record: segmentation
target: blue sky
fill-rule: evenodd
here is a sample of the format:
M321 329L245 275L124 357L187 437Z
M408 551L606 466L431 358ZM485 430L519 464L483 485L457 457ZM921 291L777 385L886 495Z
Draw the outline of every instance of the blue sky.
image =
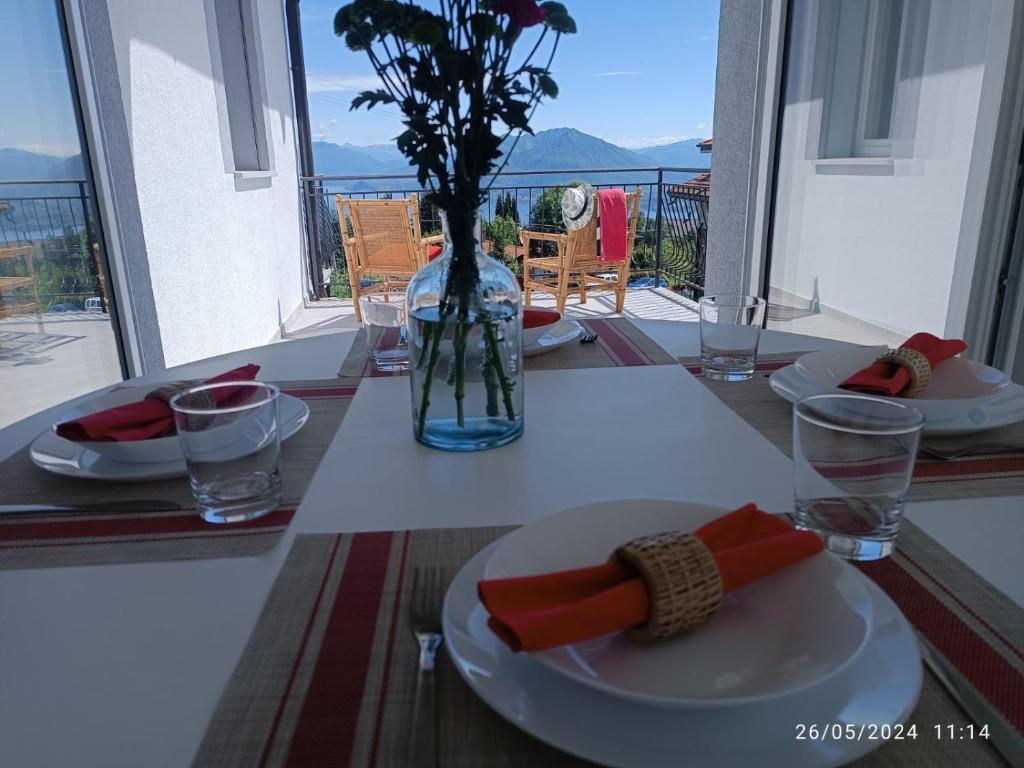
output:
M705 138L712 134L719 0L563 0L578 25L578 35L563 37L552 70L561 91L558 98L540 105L532 123L535 130L569 126L627 147L651 146L689 138ZM377 86L365 54L350 52L333 33L332 20L340 2L324 0L300 0L312 132L315 139L362 145L387 142L402 131L397 109L349 112L348 105L356 91Z
M0 113L0 147L12 147L44 154L67 156L79 152L78 137L54 3L37 0L0 0L0 70L4 75L0 80L0 104L8 105Z

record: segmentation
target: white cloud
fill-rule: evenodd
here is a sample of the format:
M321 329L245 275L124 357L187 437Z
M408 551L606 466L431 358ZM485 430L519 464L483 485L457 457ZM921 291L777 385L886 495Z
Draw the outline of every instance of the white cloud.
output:
M337 125L338 121L332 118L331 120L318 122L314 125L311 132L311 136L314 141L321 141L327 138L329 135Z
M643 71L627 70L621 71L610 71L594 73L594 76L605 77L634 76L643 74Z
M624 137L608 140L621 147L629 149L641 149L664 145L686 140L692 138L688 136L681 135L677 136L637 137Z
M307 91L311 93L342 92L350 92L376 89L382 87L381 80L375 75L354 75L338 74L308 73L306 77Z
M16 144L13 148L32 153L63 157L69 157L80 153L80 148L76 145L52 144Z
M696 128L700 131L706 131L708 127L708 122L706 122L702 121L696 125Z

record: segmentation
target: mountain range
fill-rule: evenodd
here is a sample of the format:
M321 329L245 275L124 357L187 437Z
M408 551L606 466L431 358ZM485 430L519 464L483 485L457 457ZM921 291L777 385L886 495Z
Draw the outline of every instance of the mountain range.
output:
M506 142L506 151L512 149L512 156L504 172L574 169L628 169L670 167L705 169L710 167L711 156L701 152L697 146L699 138L643 149L631 150L571 128L557 128L538 132L534 135L524 134L512 148L512 142ZM313 143L314 168L317 175L338 176L383 175L413 173L407 161L392 143L363 146L318 141ZM550 178L550 183L561 183ZM593 173L587 179L593 181Z
M541 186L565 184L582 177L593 183L649 183L656 179L654 171L635 171L626 176L613 170L679 167L698 170L671 174L669 181L683 181L710 167L711 156L700 152L697 138L639 150L628 149L571 128L558 128L521 136L518 142L506 141L505 150L513 152L499 186ZM325 176L365 176L411 174L413 170L394 144L378 144L363 146L316 141L312 144L315 173ZM83 178L82 156L60 157L7 148L0 150L0 180ZM369 192L373 190L394 191L417 186L413 180L363 180L328 182L331 191ZM39 197L77 194L77 188L70 185L0 185L0 197ZM515 172L568 170L562 174L528 175ZM608 169L604 172L581 174L573 169Z

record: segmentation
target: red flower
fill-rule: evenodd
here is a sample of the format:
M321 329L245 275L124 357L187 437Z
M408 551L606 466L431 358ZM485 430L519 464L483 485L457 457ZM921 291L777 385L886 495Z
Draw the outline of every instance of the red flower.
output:
M543 22L546 17L544 10L538 6L536 0L495 0L492 7L495 13L508 15L513 23L523 27L533 26Z

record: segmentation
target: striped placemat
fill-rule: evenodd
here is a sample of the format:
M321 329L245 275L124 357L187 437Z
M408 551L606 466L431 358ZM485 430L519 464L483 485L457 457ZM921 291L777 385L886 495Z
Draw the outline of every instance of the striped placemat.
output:
M255 766L395 766L406 765L418 653L409 624L412 572L419 566L439 567L451 577L474 553L510 529L482 528L373 533L298 535L199 748L195 764L202 767ZM982 596L969 622L963 607L938 610L919 594L939 589L926 581L944 575L929 565L928 575L894 561L879 568L906 575L887 579L873 573L937 649L950 642L964 649L959 657L984 652L961 667L971 687L1000 686L992 696L1006 706L1010 721L1024 686L1019 663L1010 661L1021 648L1020 624L1009 626L1010 618L988 616L989 610L1007 608L977 584ZM500 718L476 698L444 655L438 667L440 764L447 768L558 767L588 764L539 742ZM1006 765L984 740L937 739L935 725L959 730L970 723L952 698L930 673L926 673L921 697L910 721L917 726L918 739L890 743L853 764L861 768L996 766ZM941 552L914 552L915 561L930 561ZM998 647L989 638L995 630L1006 642ZM984 621L986 635L977 634ZM965 593L965 601L979 596Z
M673 357L626 318L602 318L598 319L576 319L584 328L585 334L598 337L593 343L582 344L577 341L570 342L549 352L525 358L525 370L554 370L671 364L676 362ZM402 372L386 372L377 370L369 355L365 330L359 329L338 374L342 378L386 377L405 374ZM394 329L392 342L397 342L397 329Z
M913 501L1024 495L1024 452L989 453L942 461L919 453L908 498ZM724 382L711 380L702 376L698 358L679 358L680 362L720 399L786 455L792 458L792 405L771 391L768 379L773 371L791 364L795 358L792 354L759 356L755 376L746 382ZM982 433L946 437L924 436L923 443L937 449L952 449L984 442L1024 445L1024 422Z
M342 385L333 380L293 381L280 384L282 391L305 401L311 410L306 425L282 445L283 508L259 519L242 524L220 525L206 523L198 516L186 478L136 483L114 483L82 480L54 475L32 465L27 447L0 464L0 498L6 503L113 503L138 499L154 499L179 504L182 509L171 512L104 512L34 515L0 516L0 569L50 567L250 556L267 551L279 541L356 393L356 385Z

